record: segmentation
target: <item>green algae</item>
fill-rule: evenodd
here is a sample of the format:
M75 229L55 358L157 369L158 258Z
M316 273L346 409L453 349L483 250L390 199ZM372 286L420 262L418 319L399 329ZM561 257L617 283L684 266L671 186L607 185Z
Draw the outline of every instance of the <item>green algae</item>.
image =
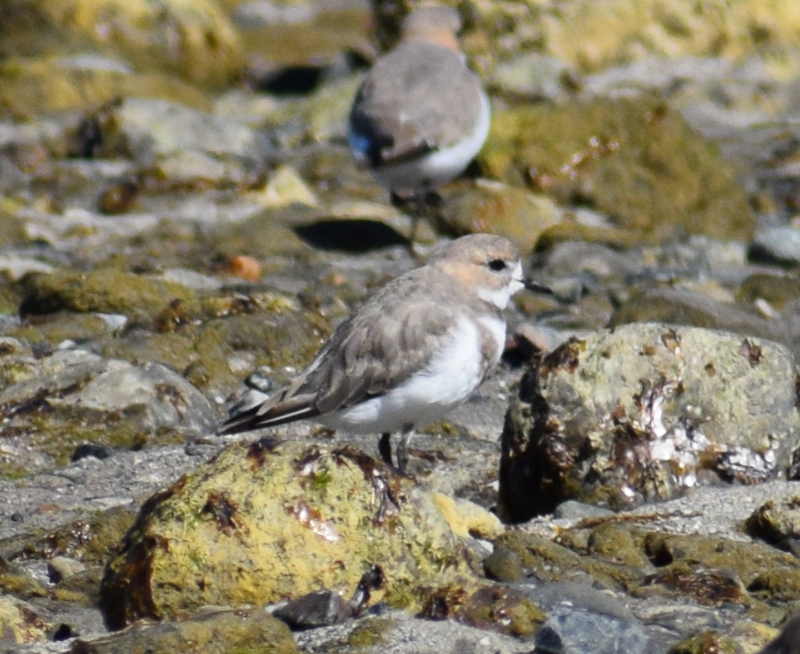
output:
M49 274L30 274L20 282L24 295L19 311L23 316L31 314L47 314L62 310L67 310L81 313L96 312L125 315L136 322L149 322L173 302L179 301L188 315L199 316L200 306L196 294L190 289L179 284L111 269L100 269L89 272L60 271Z
M508 109L493 116L492 131L480 156L481 163L489 176L516 185L526 184L546 193L563 205L588 205L610 216L618 228L636 233L644 241L656 242L683 234L702 234L722 240L750 240L755 227L755 220L744 191L715 149L695 132L678 113L654 98L639 97L613 100L574 101L553 105L543 103Z

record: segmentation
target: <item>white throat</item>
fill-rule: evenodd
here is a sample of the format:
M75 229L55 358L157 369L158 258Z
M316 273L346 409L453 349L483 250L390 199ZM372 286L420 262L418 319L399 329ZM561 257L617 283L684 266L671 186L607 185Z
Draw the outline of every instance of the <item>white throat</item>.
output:
M496 306L501 310L505 309L508 305L512 296L524 287L523 280L522 264L518 262L515 267L507 284L499 288L494 288L480 287L476 289L476 294L483 300Z

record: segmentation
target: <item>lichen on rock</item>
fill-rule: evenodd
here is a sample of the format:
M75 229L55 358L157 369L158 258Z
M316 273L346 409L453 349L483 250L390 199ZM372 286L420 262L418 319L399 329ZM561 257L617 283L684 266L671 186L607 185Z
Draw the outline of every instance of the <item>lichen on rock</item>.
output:
M387 581L383 598L391 605L420 609L421 590L436 587L468 569L464 548L433 503L417 486L347 443L329 446L265 438L250 444L236 443L144 504L136 523L124 539L120 553L108 564L101 588L101 606L108 626L117 629L138 618L167 618L208 605L257 605L295 597L324 589L339 590L350 596L367 568L380 563Z

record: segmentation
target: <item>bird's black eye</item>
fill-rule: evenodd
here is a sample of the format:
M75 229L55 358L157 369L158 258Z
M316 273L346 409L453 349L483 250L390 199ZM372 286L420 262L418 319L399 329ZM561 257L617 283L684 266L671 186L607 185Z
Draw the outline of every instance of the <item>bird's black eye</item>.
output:
M494 259L488 262L489 268L494 271L501 271L507 268L507 263L501 259Z

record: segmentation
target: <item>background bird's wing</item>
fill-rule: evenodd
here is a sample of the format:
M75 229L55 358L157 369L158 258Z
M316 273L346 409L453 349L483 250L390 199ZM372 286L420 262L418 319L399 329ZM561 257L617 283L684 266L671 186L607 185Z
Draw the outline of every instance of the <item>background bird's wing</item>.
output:
M474 117L462 112L451 112L452 107L472 106L479 98L479 84L473 73L465 67L458 54L438 46L418 43L408 43L401 46L377 62L364 81L350 116L351 128L373 146L366 154L372 165L377 167L397 164L453 142L452 132L459 135L474 129ZM398 88L404 89L402 102L398 102ZM458 124L458 117L463 113L465 124Z
M440 339L452 329L454 315L445 306L445 297L431 296L430 269L420 268L404 276L402 285L395 280L370 299L355 315L340 325L306 370L289 385L261 404L231 416L223 425L219 434L233 433L283 424L301 419L312 418L346 408L382 394L404 381L427 364ZM451 300L453 295L448 292L446 300Z

